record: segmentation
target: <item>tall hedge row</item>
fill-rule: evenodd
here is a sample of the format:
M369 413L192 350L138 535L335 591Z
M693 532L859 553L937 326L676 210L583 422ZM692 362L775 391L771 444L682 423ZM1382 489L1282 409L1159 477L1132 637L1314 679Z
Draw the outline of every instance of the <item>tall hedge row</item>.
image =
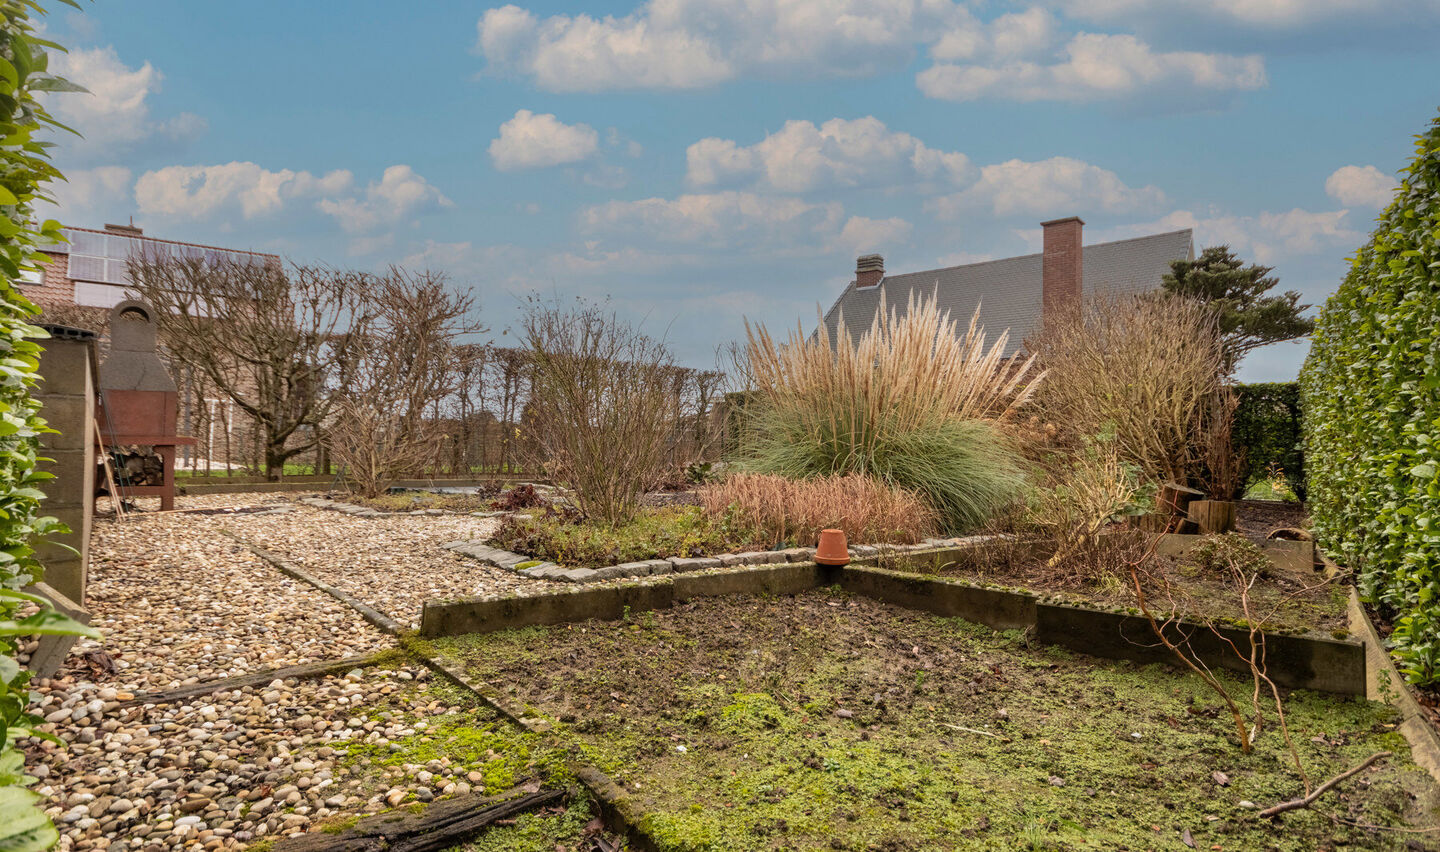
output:
M1385 210L1369 242L1356 253L1347 277L1320 314L1310 354L1300 375L1310 487L1310 512L1321 543L1359 570L1361 594L1389 609L1395 615L1394 649L1412 683L1440 683L1440 454L1440 241L1440 120L1417 139L1414 158L1391 205Z
M1234 386L1238 399L1232 430L1232 442L1235 450L1243 455L1242 486L1266 476L1273 466L1282 471L1301 499L1305 498L1305 461L1301 420L1300 390L1297 382L1244 383Z
M0 0L0 171L0 852L39 852L59 840L56 830L38 804L43 797L27 788L35 780L26 775L17 741L33 734L38 719L26 713L30 697L26 685L29 673L20 669L14 652L17 637L45 634L94 632L54 611L45 600L20 591L42 575L32 547L35 537L62 530L56 519L41 515L42 491L37 487L52 475L38 470L38 437L46 428L32 391L37 379L40 329L29 322L38 310L13 287L23 270L34 270L36 245L59 239L58 222L33 223L33 201L43 196L44 184L59 177L49 160L47 145L38 134L52 122L35 96L37 92L74 90L73 86L48 74L46 49L55 47L39 37L32 16L43 11L33 0Z

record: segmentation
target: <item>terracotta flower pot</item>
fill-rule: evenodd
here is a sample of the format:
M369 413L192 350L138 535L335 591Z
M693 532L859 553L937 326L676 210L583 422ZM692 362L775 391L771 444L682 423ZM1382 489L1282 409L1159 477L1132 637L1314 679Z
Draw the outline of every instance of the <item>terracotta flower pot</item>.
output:
M822 565L841 566L848 564L850 560L845 533L839 529L826 529L821 531L815 557L815 562Z

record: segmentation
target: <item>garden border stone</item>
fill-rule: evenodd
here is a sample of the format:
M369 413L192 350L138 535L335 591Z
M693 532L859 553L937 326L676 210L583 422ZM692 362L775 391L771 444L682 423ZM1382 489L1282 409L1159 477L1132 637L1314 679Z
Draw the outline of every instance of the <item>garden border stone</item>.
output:
M1390 704L1399 711L1402 720L1397 728L1411 746L1412 759L1435 779L1440 782L1440 734L1431 723L1396 667L1392 658L1358 596L1356 589L1351 587L1348 605L1351 629L1364 640L1369 664L1375 677L1367 678L1365 696L1370 699Z
M723 568L623 583L504 597L425 602L419 635L433 637L598 619L617 620L633 612L666 608L695 597L734 594L792 595L829 584L886 603L948 617L958 617L999 630L1030 629L1038 641L1098 657L1143 662L1175 662L1169 651L1156 643L1148 621L1139 615L1047 602L1030 592L981 586L866 565L820 566L812 562L790 562L766 566ZM1366 695L1367 678L1366 644L1354 641L1266 632L1267 673L1277 684L1345 695ZM1244 672L1250 671L1206 625L1175 621L1167 635L1188 637L1203 663ZM1248 646L1248 630L1221 626L1219 633L1242 649ZM931 551L938 560L965 548L946 547Z

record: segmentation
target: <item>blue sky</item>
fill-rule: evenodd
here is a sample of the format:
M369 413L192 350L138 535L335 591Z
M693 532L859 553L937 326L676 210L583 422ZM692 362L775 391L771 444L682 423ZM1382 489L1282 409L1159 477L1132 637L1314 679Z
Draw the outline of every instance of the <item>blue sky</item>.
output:
M1017 3L952 0L656 0L646 3L249 2L245 4L102 0L48 18L47 34L72 49L52 65L94 93L52 97L51 109L86 136L62 140L56 160L71 181L57 191L64 223L90 227L131 217L152 236L279 252L299 261L375 269L394 263L447 271L458 286L473 288L498 342L528 292L602 298L671 342L684 362L709 367L716 348L743 335L742 317L779 327L807 324L840 293L860 253L881 252L894 273L1036 251L1042 219L1082 215L1088 242L1193 226L1199 246L1227 242L1318 305L1333 289L1408 160L1412 140L1440 106L1440 0L1039 0ZM1249 380L1292 379L1305 351L1293 343L1257 351L1241 370Z

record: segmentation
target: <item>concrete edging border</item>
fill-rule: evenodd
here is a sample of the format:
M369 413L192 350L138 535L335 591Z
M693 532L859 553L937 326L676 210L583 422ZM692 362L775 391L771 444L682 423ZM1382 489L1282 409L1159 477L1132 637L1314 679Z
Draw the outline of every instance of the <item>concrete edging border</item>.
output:
M870 566L826 567L806 561L647 578L638 582L572 587L557 591L503 597L424 602L419 634L434 637L581 621L593 618L616 621L628 612L663 609L697 596L751 593L792 594L825 585L839 584L843 589L886 603L967 620L997 629L1030 629L1038 641L1103 658L1143 662L1174 662L1169 651L1155 642L1149 622L1139 615L1049 602L1027 592L978 586ZM1366 648L1361 642L1266 632L1267 672L1279 685L1349 695L1365 695L1367 679ZM1248 647L1248 629L1222 626L1213 631L1198 623L1175 622L1166 626L1167 636L1188 641L1204 663L1247 673L1250 669L1228 646Z
M1392 658L1358 596L1357 590L1351 587L1348 608L1352 632L1359 634L1365 643L1369 665L1374 677L1367 678L1365 697L1389 704L1400 712L1402 720L1398 728L1411 747L1412 759L1435 779L1440 782L1440 734L1430 722L1395 666Z
M343 603L356 611L366 621L389 635L397 636L404 631L403 626L391 618L341 590L324 582L276 554L247 541L231 531L222 529L222 533L234 539L243 546L287 576L309 585Z

